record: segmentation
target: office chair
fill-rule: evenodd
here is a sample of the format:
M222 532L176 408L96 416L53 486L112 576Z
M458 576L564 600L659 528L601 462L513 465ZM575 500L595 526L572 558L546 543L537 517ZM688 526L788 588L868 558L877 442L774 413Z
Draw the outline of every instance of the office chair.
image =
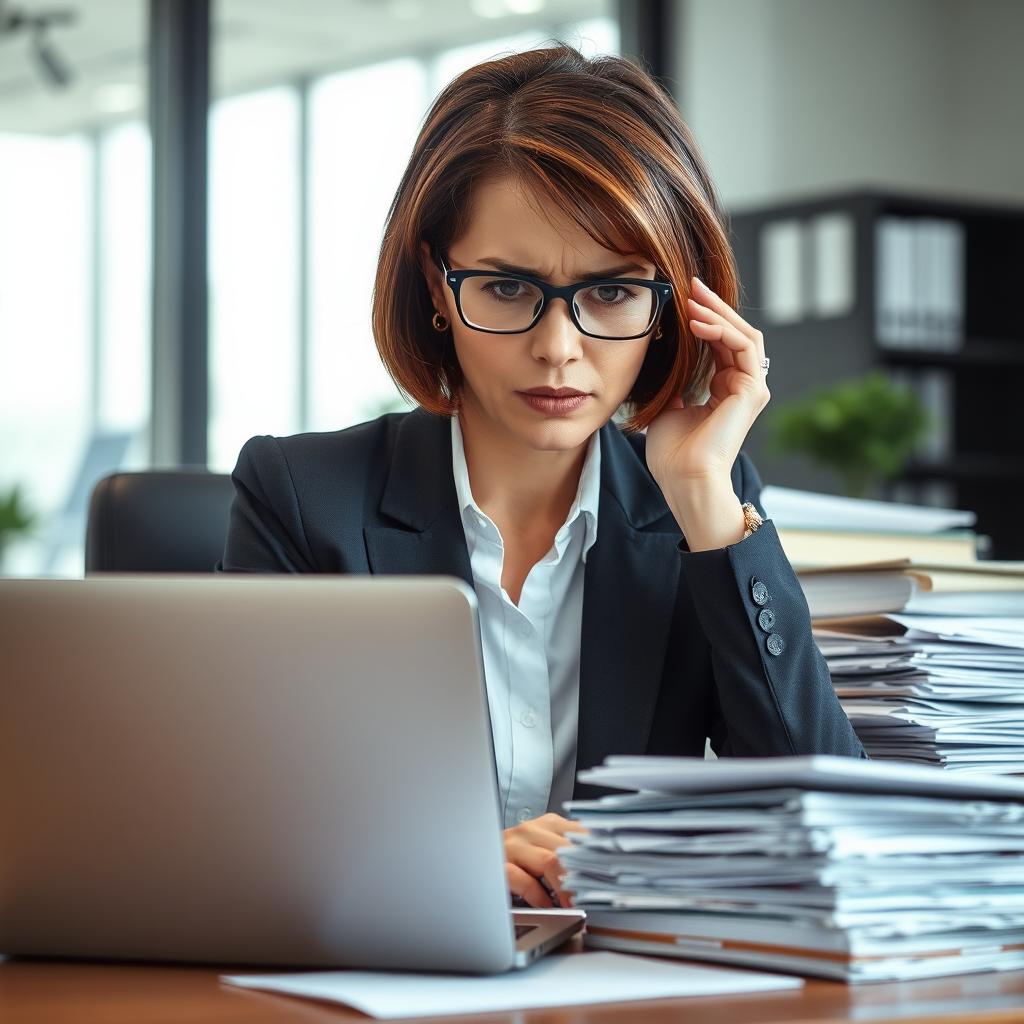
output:
M234 488L229 475L212 473L202 467L184 469L112 473L98 480L90 499L86 536L85 574L96 572L212 572L223 551Z

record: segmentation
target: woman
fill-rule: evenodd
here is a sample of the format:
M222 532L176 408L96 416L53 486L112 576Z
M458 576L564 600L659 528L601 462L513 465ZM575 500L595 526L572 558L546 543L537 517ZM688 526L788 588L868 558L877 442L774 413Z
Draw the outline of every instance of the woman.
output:
M723 217L702 157L670 98L638 66L617 57L586 58L569 46L516 54L471 68L450 83L431 107L388 215L373 295L373 331L384 365L418 408L339 431L249 439L232 475L237 490L220 571L451 574L475 586L501 802L509 889L532 906L566 903L556 851L573 825L558 813L566 799L595 792L574 782L575 772L613 753L703 754L706 736L719 755L767 755L820 752L866 756L834 694L826 664L813 642L807 604L770 520L763 520L758 473L740 447L769 398L764 338L736 313L738 282ZM628 415L621 429L611 419L622 407Z

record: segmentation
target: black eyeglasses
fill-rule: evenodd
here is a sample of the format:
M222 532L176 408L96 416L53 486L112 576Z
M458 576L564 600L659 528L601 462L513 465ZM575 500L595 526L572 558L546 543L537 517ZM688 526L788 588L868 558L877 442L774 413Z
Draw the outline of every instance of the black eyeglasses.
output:
M538 322L553 298L563 298L575 327L584 335L605 340L622 341L643 337L650 332L667 302L671 300L673 287L668 281L627 278L596 279L558 287L531 276L517 273L481 270L451 270L444 253L438 253L439 264L453 293L457 310L464 324L472 329L497 334L512 334L527 332Z

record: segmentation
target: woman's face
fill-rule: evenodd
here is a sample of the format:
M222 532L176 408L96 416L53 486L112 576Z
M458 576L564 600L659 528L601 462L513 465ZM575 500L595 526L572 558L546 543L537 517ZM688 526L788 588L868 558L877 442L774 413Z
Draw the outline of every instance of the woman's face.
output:
M452 293L425 242L421 243L422 261L434 305L451 324L456 353L463 372L462 415L472 421L482 422L506 439L536 450L570 450L578 448L617 411L638 376L651 335L628 341L606 341L579 333L563 300L553 300L531 330L517 334L493 334L468 328L459 317ZM539 196L528 202L519 188L504 180L493 180L476 185L470 227L446 252L451 269L497 270L492 260L522 268L554 285L580 282L589 276L655 278L655 264L637 255L625 257L600 245ZM544 388L574 388L587 396L568 409L526 399L524 392Z

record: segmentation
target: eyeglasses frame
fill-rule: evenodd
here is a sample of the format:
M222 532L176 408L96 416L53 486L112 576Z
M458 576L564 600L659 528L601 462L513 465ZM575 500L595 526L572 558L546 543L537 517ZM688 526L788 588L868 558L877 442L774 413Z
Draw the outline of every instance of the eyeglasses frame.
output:
M506 335L524 333L532 329L539 321L547 310L552 299L561 298L565 301L571 319L575 327L586 336L609 341L628 341L644 337L653 330L667 304L673 298L673 286L671 282L658 279L617 278L595 279L562 286L551 285L538 278L528 275L498 270L466 269L453 270L448 266L444 253L438 252L439 265L445 276L446 282L453 293L456 308L463 323L471 329L486 333ZM537 314L528 326L518 330L497 330L480 327L468 321L463 310L460 295L462 282L467 278L480 276L497 277L504 279L523 281L532 284L542 292L543 300ZM613 285L641 285L649 288L655 292L656 304L651 323L645 331L635 335L623 337L594 334L583 328L575 311L572 301L577 291L590 287Z

